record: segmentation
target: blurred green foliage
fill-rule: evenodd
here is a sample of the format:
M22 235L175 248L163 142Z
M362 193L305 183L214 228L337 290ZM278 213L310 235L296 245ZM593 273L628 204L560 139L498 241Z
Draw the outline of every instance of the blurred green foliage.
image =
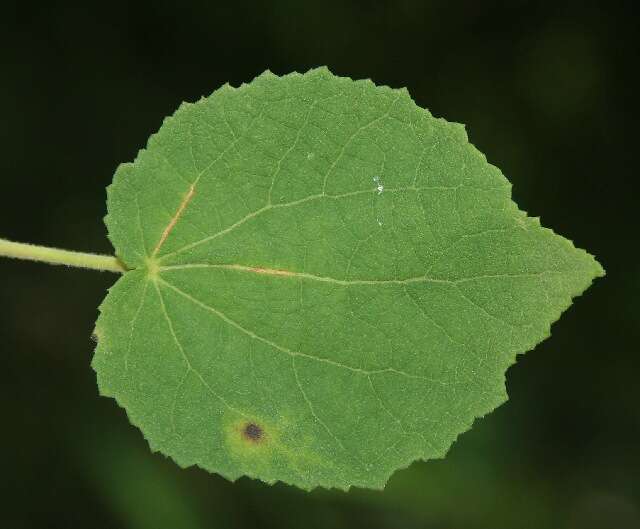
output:
M609 272L552 328L552 336L508 371L510 401L458 439L446 460L415 464L393 476L385 492L303 492L281 485L271 487L245 479L234 484L196 469L182 470L160 455L150 453L142 437L112 400L99 398L90 364L96 308L113 276L7 261L0 262L1 336L0 407L5 425L0 441L3 459L0 527L182 528L239 527L503 528L618 529L640 527L639 365L637 210L635 150L634 29L633 4L566 2L401 2L238 2L224 6L209 2L61 5L7 4L0 18L0 101L4 102L0 124L0 231L3 237L81 250L110 252L101 218L105 211L104 191L118 162L128 161L182 100L195 100L227 81L236 85L269 68L279 74L326 64L337 74L408 88L418 104L445 118L466 123L471 140L509 177L519 206L595 254Z

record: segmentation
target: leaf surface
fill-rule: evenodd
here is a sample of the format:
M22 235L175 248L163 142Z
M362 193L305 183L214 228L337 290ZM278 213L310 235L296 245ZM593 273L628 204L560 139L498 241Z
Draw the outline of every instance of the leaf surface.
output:
M130 269L108 293L95 330L99 340L93 361L101 393L115 398L152 446L184 466L196 465L231 479L246 475L268 482L281 481L301 487L383 487L391 473L415 460L443 457L458 435L507 399L503 376L516 357L548 336L550 325L603 270L593 257L524 214L511 199L510 184L468 141L463 126L447 122L416 106L407 92L335 76L325 69L278 77L268 72L237 89L226 86L194 104L183 104L150 139L133 164L121 164L108 191L108 232L118 255Z

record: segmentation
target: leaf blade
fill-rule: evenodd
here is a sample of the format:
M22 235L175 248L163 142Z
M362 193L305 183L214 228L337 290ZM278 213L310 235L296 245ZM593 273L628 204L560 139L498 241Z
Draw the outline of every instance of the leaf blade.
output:
M101 337L93 360L102 394L115 397L152 445L184 466L195 464L234 480L244 474L270 482L278 480L304 487L382 487L391 473L417 459L443 457L451 443L478 418L505 401L504 374L516 357L549 335L549 326L602 270L594 258L520 212L511 200L508 180L468 142L463 127L437 119L415 105L406 92L336 77L322 69L280 78L267 73L237 90L226 86L196 104L185 104L167 121L133 163L119 167L109 192L107 226L118 255L131 269L106 297L97 326ZM249 426L262 432L258 441L245 433Z

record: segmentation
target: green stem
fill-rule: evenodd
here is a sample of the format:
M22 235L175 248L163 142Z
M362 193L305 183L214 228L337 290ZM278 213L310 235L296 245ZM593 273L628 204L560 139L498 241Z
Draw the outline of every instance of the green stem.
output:
M108 271L118 273L123 273L127 270L123 264L115 257L111 256L77 252L9 241L4 239L0 239L0 256L28 260L44 262L55 265L65 265L103 271Z

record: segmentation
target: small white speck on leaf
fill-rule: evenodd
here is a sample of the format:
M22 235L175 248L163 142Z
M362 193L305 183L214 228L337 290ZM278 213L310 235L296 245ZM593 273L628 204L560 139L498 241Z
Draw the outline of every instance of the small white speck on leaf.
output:
M312 160L314 157L315 156L314 153L310 152L306 155L307 160Z
M379 176L375 176L374 175L373 180L376 185L376 188L379 195L382 194L383 190L384 190L384 186Z

